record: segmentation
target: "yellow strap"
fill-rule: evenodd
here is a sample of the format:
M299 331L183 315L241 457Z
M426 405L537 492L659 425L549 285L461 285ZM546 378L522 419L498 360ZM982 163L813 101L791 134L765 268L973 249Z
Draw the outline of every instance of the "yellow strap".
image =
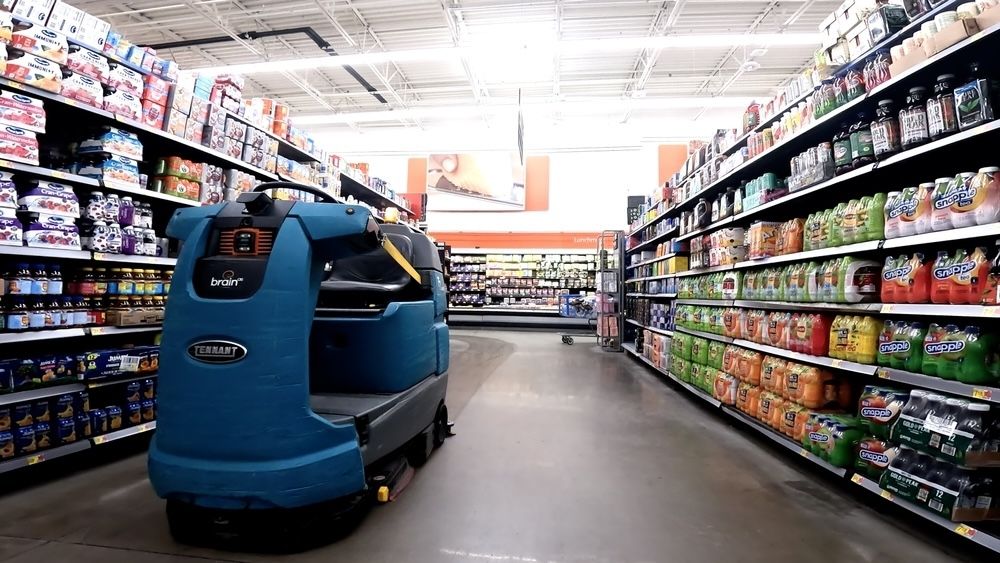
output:
M382 236L382 246L391 257L415 280L419 283L422 283L421 276L391 242L388 236Z

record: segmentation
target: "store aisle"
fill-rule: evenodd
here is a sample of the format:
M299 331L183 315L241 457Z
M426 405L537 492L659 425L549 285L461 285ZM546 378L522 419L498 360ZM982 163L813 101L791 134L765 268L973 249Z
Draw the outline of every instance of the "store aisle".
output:
M450 400L458 434L438 452L397 502L374 510L353 535L334 545L286 559L293 561L464 563L499 561L542 563L612 563L724 561L877 561L940 562L951 558L932 544L924 543L747 436L656 379L649 371L622 355L601 353L579 339L576 346L565 346L551 333L453 331L453 358ZM143 563L185 561L192 557L215 560L263 561L275 558L194 549L174 544L167 533L162 504L153 494L145 477L145 456L138 456L0 498L0 561L24 562L58 560Z

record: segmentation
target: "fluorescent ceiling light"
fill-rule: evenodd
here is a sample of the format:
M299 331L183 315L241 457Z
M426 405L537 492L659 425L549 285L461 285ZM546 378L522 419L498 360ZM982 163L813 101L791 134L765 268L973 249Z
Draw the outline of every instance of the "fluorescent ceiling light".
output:
M619 115L629 106L634 110L656 110L718 108L743 108L754 100L749 97L676 97L672 98L649 98L629 100L618 98L604 98L541 102L524 104L522 108L525 115L545 116L556 113L602 115ZM414 106L400 110L321 114L297 116L293 118L295 125L300 126L395 121L406 119L433 119L456 120L478 118L485 112L491 115L514 115L518 107L515 99L493 104L487 106L467 105L443 106Z
M354 66L389 63L458 61L465 57L476 58L495 58L514 51L521 51L523 56L552 59L556 55L592 52L632 51L647 48L674 49L725 48L736 46L819 46L822 40L820 34L808 33L785 33L781 34L726 34L670 35L662 37L624 38L551 42L542 41L535 45L504 42L498 39L490 47L474 40L473 46L375 52L274 61L268 61L190 69L208 74L230 73L247 74L318 69L350 65Z

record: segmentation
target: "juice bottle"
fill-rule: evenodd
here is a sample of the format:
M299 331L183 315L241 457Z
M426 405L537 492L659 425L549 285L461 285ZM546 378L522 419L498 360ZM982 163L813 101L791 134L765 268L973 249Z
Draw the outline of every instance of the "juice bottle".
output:
M825 263L822 273L821 301L828 302L835 302L838 296L839 292L840 268L844 259L837 258Z
M938 376L944 379L957 380L960 368L966 359L968 351L968 338L969 334L965 331L960 330L958 326L950 324L945 327L946 335L941 345L940 357L938 369ZM978 329L974 334L978 337Z
M950 279L951 287L949 302L953 304L978 304L979 296L982 292L982 285L979 280L986 278L982 274L987 266L986 249L978 246L971 254L963 253L962 261L953 264L953 272Z
M827 224L826 237L828 241L827 247L836 247L844 244L843 237L843 219L847 204L842 202L833 208L829 213L827 217Z
M933 231L932 222L932 196L935 186L934 182L920 183L914 195L914 207L911 213L905 216L905 219L911 221L914 225L915 234L924 234Z
M931 227L933 231L940 231L947 230L952 228L950 207L952 203L951 193L961 188L964 183L960 173L953 178L938 178L935 182L935 188L932 195Z
M982 296L989 291L990 281L990 272L993 266L991 262L987 257L987 250L983 247L977 247L973 253L973 259L977 262L977 266L970 281L970 285L967 304L980 304L982 301Z
M896 278L900 275L898 264L900 258L905 259L905 257L895 258L889 255L885 260L882 271L881 280L880 297L881 303L896 303L898 298L897 293L899 286Z
M914 322L908 325L901 322L898 326L894 339L894 347L890 361L890 366L894 368L919 373L922 369L923 357L923 346L927 332L922 323Z
M886 239L895 238L900 236L900 213L902 208L900 207L902 191L895 191L888 194L884 207L883 221L884 225L884 235Z
M784 233L783 254L802 252L804 245L804 221L799 218L788 220Z
M952 265L955 260L945 251L939 251L936 259L933 264L929 295L931 303L940 304L947 304L950 298L951 288Z
M995 337L991 334L981 334L979 327L970 326L964 330L965 356L959 368L957 375L958 381L970 384L995 383L997 379L997 373L994 366L988 364L995 363L996 345Z
M837 302L848 303L858 303L864 301L874 301L878 291L878 280L880 276L880 263L870 260L863 260L851 257L844 257L841 262L840 275L838 286Z
M876 364L876 356L878 347L877 342L879 334L879 324L876 319L870 316L864 316L858 322L855 332L857 333L856 340L857 342L854 361L865 364Z
M829 335L831 331L830 318L822 314L812 314L807 316L806 327L806 335L807 341L805 353L818 356L823 356L827 355L829 342Z
M859 328L861 317L851 315L847 317L846 327L847 333L846 348L844 358L849 361L857 362L858 354L860 347L860 332Z
M838 315L834 320L831 326L828 352L831 357L839 359L847 359L848 347L850 332L849 324L850 316Z
M871 241L885 238L885 229L884 210L887 203L887 194L883 193L877 193L862 199L863 207L862 215L860 221L862 226L863 240ZM866 199L868 199L867 205L863 205Z
M816 262L809 262L805 268L805 276L806 290L805 301L810 302L817 302L822 300L821 293L822 284L820 275L821 269L821 264ZM1000 271L1000 266L997 270Z
M877 365L887 367L891 365L890 360L894 348L893 339L896 322L891 320L885 320L878 335L876 361Z
M900 237L916 235L916 213L918 206L918 202L917 195L918 191L917 187L907 187L902 190L895 211L899 215L898 233Z
M982 202L975 211L976 221L978 225L990 224L1000 220L1000 168L994 167L986 167L979 170L972 184L977 193L977 197L982 197Z
M980 192L977 188L975 180L977 174L970 172L964 172L959 175L962 184L953 183L953 188L949 192L950 205L948 209L950 215L952 228L962 228L976 225L976 209L983 204L986 196L986 191Z
M856 199L852 199L844 206L841 218L841 225L840 240L841 244L852 244L857 241L858 225L858 216L860 205L860 201Z
M909 259L904 267L905 273L898 280L905 281L906 291L906 302L915 304L918 303L927 303L930 295L931 275L931 265L929 261L925 261L923 253L917 252ZM900 291L897 288L897 297Z
M957 375L956 370L951 366L946 365L950 362L944 355L947 350L952 353L961 352L965 345L963 341L950 341L949 336L958 333L958 327L954 325L942 326L933 322L929 327L923 342L923 356L921 364L921 371L925 374L945 378L949 375Z

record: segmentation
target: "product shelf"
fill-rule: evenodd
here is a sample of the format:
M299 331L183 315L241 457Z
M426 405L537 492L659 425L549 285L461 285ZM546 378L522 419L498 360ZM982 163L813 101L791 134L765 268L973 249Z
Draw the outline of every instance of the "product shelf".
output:
M658 222L669 215L670 211L672 211L672 207L667 209L653 218L649 219L638 227L631 231L626 234L627 238L628 237L634 236L644 229Z
M101 188L140 197L165 201L179 205L196 207L201 206L200 202L154 191L149 189L131 187L105 181L100 181L98 184ZM90 179L81 176L80 178Z
M66 329L60 329L6 333L0 334L0 344L19 343L30 341L48 340L53 339L69 338L85 336L84 328L68 328Z
M7 89L23 92L32 96L59 103L93 115L99 116L110 122L116 122L123 128L157 137L173 144L183 146L217 162L224 162L228 166L232 166L261 177L273 180L277 179L276 175L259 168L253 166L246 162L211 149L202 145L140 123L117 116L111 113L60 95L4 78L0 78L0 85Z
M44 450L40 452L2 462L0 462L0 473L4 473L10 471L37 464L46 461L62 457L82 451L91 448L91 442L85 439L65 445Z
M723 300L701 299L694 299L685 298L676 300L678 305L688 305L711 306L731 306L733 302L732 300Z
M0 395L0 405L5 405L18 403L56 396L68 393L80 392L84 390L83 384L72 383L22 391Z
M677 326L674 332L680 332L699 337L726 343L735 343L734 339L724 336L715 334L686 328Z
M343 197L351 195L360 200L370 202L373 200L379 204L398 208L411 215L412 211L406 206L398 204L393 200L378 192L367 185L342 172L340 175L341 179L341 193Z
M93 327L86 329L87 334L93 336L130 334L135 333L162 331L162 325L156 325L154 326L127 326L123 327L113 326L107 326Z
M816 356L792 351L743 339L737 339L732 342L737 345L771 355L811 364L868 375L874 375L877 368L876 366L822 356Z
M674 257L678 255L678 253L670 253L665 255L649 260L626 266L625 268L626 270L635 268L651 264L668 259Z
M730 264L726 265L723 265L684 271L673 274L676 277L685 277L724 271L729 271L733 269L735 265Z
M91 251L38 248L24 246L4 245L0 245L0 255L10 255L22 257L31 257L61 259L90 260L92 257Z
M995 552L1000 553L1000 538L989 534L968 524L952 522L920 508L904 500L898 498L892 493L883 489L874 481L859 474L852 474L850 481L890 502L905 509L915 515L955 533Z
M726 217L728 218L721 219L704 227L695 230L685 234L679 235L676 241L681 242L696 237L700 235L709 233L728 224L732 223L733 219L732 217Z
M126 428L90 438L94 445L99 445L107 443L131 436L155 430L156 426L156 421L152 421L138 425Z
M738 176L761 162L766 158L777 154L776 150L796 142L801 139L809 139L830 123L838 123L847 115L852 115L862 103L876 99L878 95L888 89L897 87L915 73L945 59L968 46L1000 31L1000 25L995 25L972 36L941 52L908 73L904 73L885 82L876 89L845 104L816 120L802 129L795 135L737 166L723 175L700 191L670 209L677 214L698 198L713 194L727 184L739 179ZM864 166L865 173L896 164L948 145L991 132L1000 127L1000 123L995 121L900 153L878 163ZM927 15L941 9L947 4L958 4L954 1L941 4L911 23L906 29L913 29L914 25L925 22ZM903 36L900 31L873 49L883 48L894 40L902 40ZM872 50L850 64L858 64L876 51ZM864 174L860 173L850 177L855 178ZM775 201L784 201L787 197ZM809 146L807 142L803 150ZM829 137L834 137L832 131Z
M641 293L627 293L626 297L654 298L675 298L677 294L675 293L659 293L655 294Z
M1000 317L1000 306L994 305L959 305L937 304L887 304L881 304L879 310L882 314L936 316L953 317L986 317L993 318Z
M139 375L132 377L107 380L103 379L86 383L87 389L92 389L127 383L135 381L139 381L147 379L153 379L158 377L157 372L152 374Z
M956 381L885 367L878 367L875 374L880 378L895 381L965 397L997 403L1000 403L1000 388L968 384Z
M625 280L625 283L631 283L647 281L652 281L662 279L666 279L674 277L674 274L664 274L662 275L650 276L646 277L634 278Z
M744 261L736 263L733 268L737 270L761 266L766 266L783 263L803 261L821 257L846 255L857 252L865 252L880 249L882 240L874 240L834 247L819 249L770 257L761 259Z
M95 252L92 257L96 261L124 263L171 266L176 265L178 259L174 258L168 258L147 256L115 254Z
M883 249L901 248L915 246L922 246L942 242L947 242L994 236L1000 235L1000 222L991 224L947 230L894 238L886 239L882 245Z
M873 169L873 165L863 165L851 171L817 183L810 186L803 187L784 196L770 201L742 212L742 213L733 216L733 223L738 223L763 211L789 203L794 200L807 195L823 190L840 183L851 180L857 177L868 173Z
M644 329L644 325L643 325L639 322L633 319L627 318L626 317L625 322L636 326Z
M623 344L622 347L628 352L661 374L666 376L702 400L714 407L718 408L721 404L721 402L703 391L682 380L670 372L662 369L657 366L650 360L638 352L635 347L629 344Z
M655 236L652 238L638 244L626 250L626 253L631 253L653 246L662 241L668 238L678 230L679 226L674 226L665 232Z
M10 161L5 159L0 159L0 169L32 176L46 178L76 185L84 185L94 187L100 187L99 180L61 171L54 170L42 167Z
M840 477L844 477L847 473L847 469L834 466L804 448L798 443L764 425L737 409L727 406L723 406L722 411L737 420L778 444L787 449L799 455L820 467Z
M734 300L732 306L743 308L755 308L785 310L805 310L825 312L841 312L858 313L870 312L879 313L883 304L877 303L833 303L811 302L786 302L751 300Z

